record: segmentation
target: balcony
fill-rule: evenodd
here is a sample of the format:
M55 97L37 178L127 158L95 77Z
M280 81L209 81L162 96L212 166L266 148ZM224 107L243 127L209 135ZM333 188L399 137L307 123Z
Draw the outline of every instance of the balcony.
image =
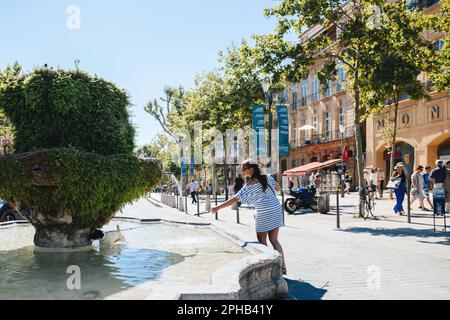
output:
M341 135L340 131L329 131L331 132L326 132L318 134L314 134L304 139L300 139L296 141L291 141L290 144L292 149L307 147L313 145L318 145L341 140ZM354 137L354 127L347 127L344 135L344 139L346 139Z

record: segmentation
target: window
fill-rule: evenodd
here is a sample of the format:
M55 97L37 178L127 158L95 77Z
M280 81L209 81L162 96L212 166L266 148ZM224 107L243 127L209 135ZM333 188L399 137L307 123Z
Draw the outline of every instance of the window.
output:
M381 120L377 120L377 131L381 131L385 126L385 120L383 119L379 119Z
M297 89L297 85L294 85L292 89L292 108L293 110L297 110L298 94Z
M285 87L282 92L282 99L281 103L285 104L287 100L287 91Z
M325 135L326 141L330 141L331 139L331 113L329 112L328 111L325 115Z
M330 80L328 80L326 86L324 94L325 94L325 97L329 97L331 94L332 81Z
M302 106L306 106L307 104L307 98L308 84L306 79L304 80L302 80Z
M339 110L339 123L340 127L341 125L345 126L345 116L344 107L341 107Z
M444 42L443 40L439 40L435 42L435 50L438 51L442 51L442 50L444 46Z
M294 128L294 145L296 149L299 145L298 142L298 130L296 125Z
M340 61L338 65L338 69L337 71L338 75L337 92L339 93L343 91L343 84L346 79L345 71L344 66L345 65L341 62Z
M318 100L318 94L319 84L317 76L315 75L312 80L312 101L314 101L314 102Z

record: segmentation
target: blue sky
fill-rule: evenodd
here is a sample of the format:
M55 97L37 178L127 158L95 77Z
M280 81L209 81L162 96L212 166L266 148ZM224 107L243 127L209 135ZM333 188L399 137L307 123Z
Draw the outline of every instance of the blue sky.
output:
M192 87L195 74L212 69L217 66L217 52L224 50L233 42L239 43L242 38L249 39L251 34L263 34L273 30L274 22L263 16L263 9L277 4L275 0L93 0L15 0L0 2L0 69L17 60L27 70L39 65L59 66L63 68L73 68L75 58L80 60L80 68L105 78L126 89L131 94L133 105L133 122L138 126L137 145L148 143L158 132L162 132L157 123L142 109L148 100L160 96L165 85ZM81 11L80 29L70 30L67 26L67 21L70 15L66 11L70 5L77 5Z

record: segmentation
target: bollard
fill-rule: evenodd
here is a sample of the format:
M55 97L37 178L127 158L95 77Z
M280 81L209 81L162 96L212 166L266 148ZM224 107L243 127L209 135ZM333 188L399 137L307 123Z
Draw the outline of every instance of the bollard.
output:
M211 207L211 202L210 195L207 195L205 201L205 211L208 212L210 211Z
M179 199L177 195L176 200L176 209L179 210Z
M240 224L240 219L239 206L239 202L235 203L237 204L236 211L237 224Z
M184 203L183 198L181 195L178 199L178 201L179 205L178 210L182 212L184 211Z
M200 217L200 199L198 195L197 200L197 216Z
M187 199L187 194L185 197L185 213L188 214L188 210Z
M215 195L215 206L219 205L218 204L217 192Z
M340 229L340 214L339 199L340 195L339 193L339 189L338 187L336 194L336 201L337 205L336 203L337 213L337 228Z

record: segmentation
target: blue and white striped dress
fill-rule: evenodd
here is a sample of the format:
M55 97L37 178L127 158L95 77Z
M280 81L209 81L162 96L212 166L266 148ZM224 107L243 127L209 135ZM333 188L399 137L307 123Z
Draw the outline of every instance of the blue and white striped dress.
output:
M245 185L238 193L235 197L241 202L247 204L255 206L256 210L256 232L260 233L264 232L268 232L284 226L283 221L283 211L279 201L275 193L276 182L272 177L268 177L268 182L271 187L267 187L266 192L263 192L261 183L259 183L252 185Z

